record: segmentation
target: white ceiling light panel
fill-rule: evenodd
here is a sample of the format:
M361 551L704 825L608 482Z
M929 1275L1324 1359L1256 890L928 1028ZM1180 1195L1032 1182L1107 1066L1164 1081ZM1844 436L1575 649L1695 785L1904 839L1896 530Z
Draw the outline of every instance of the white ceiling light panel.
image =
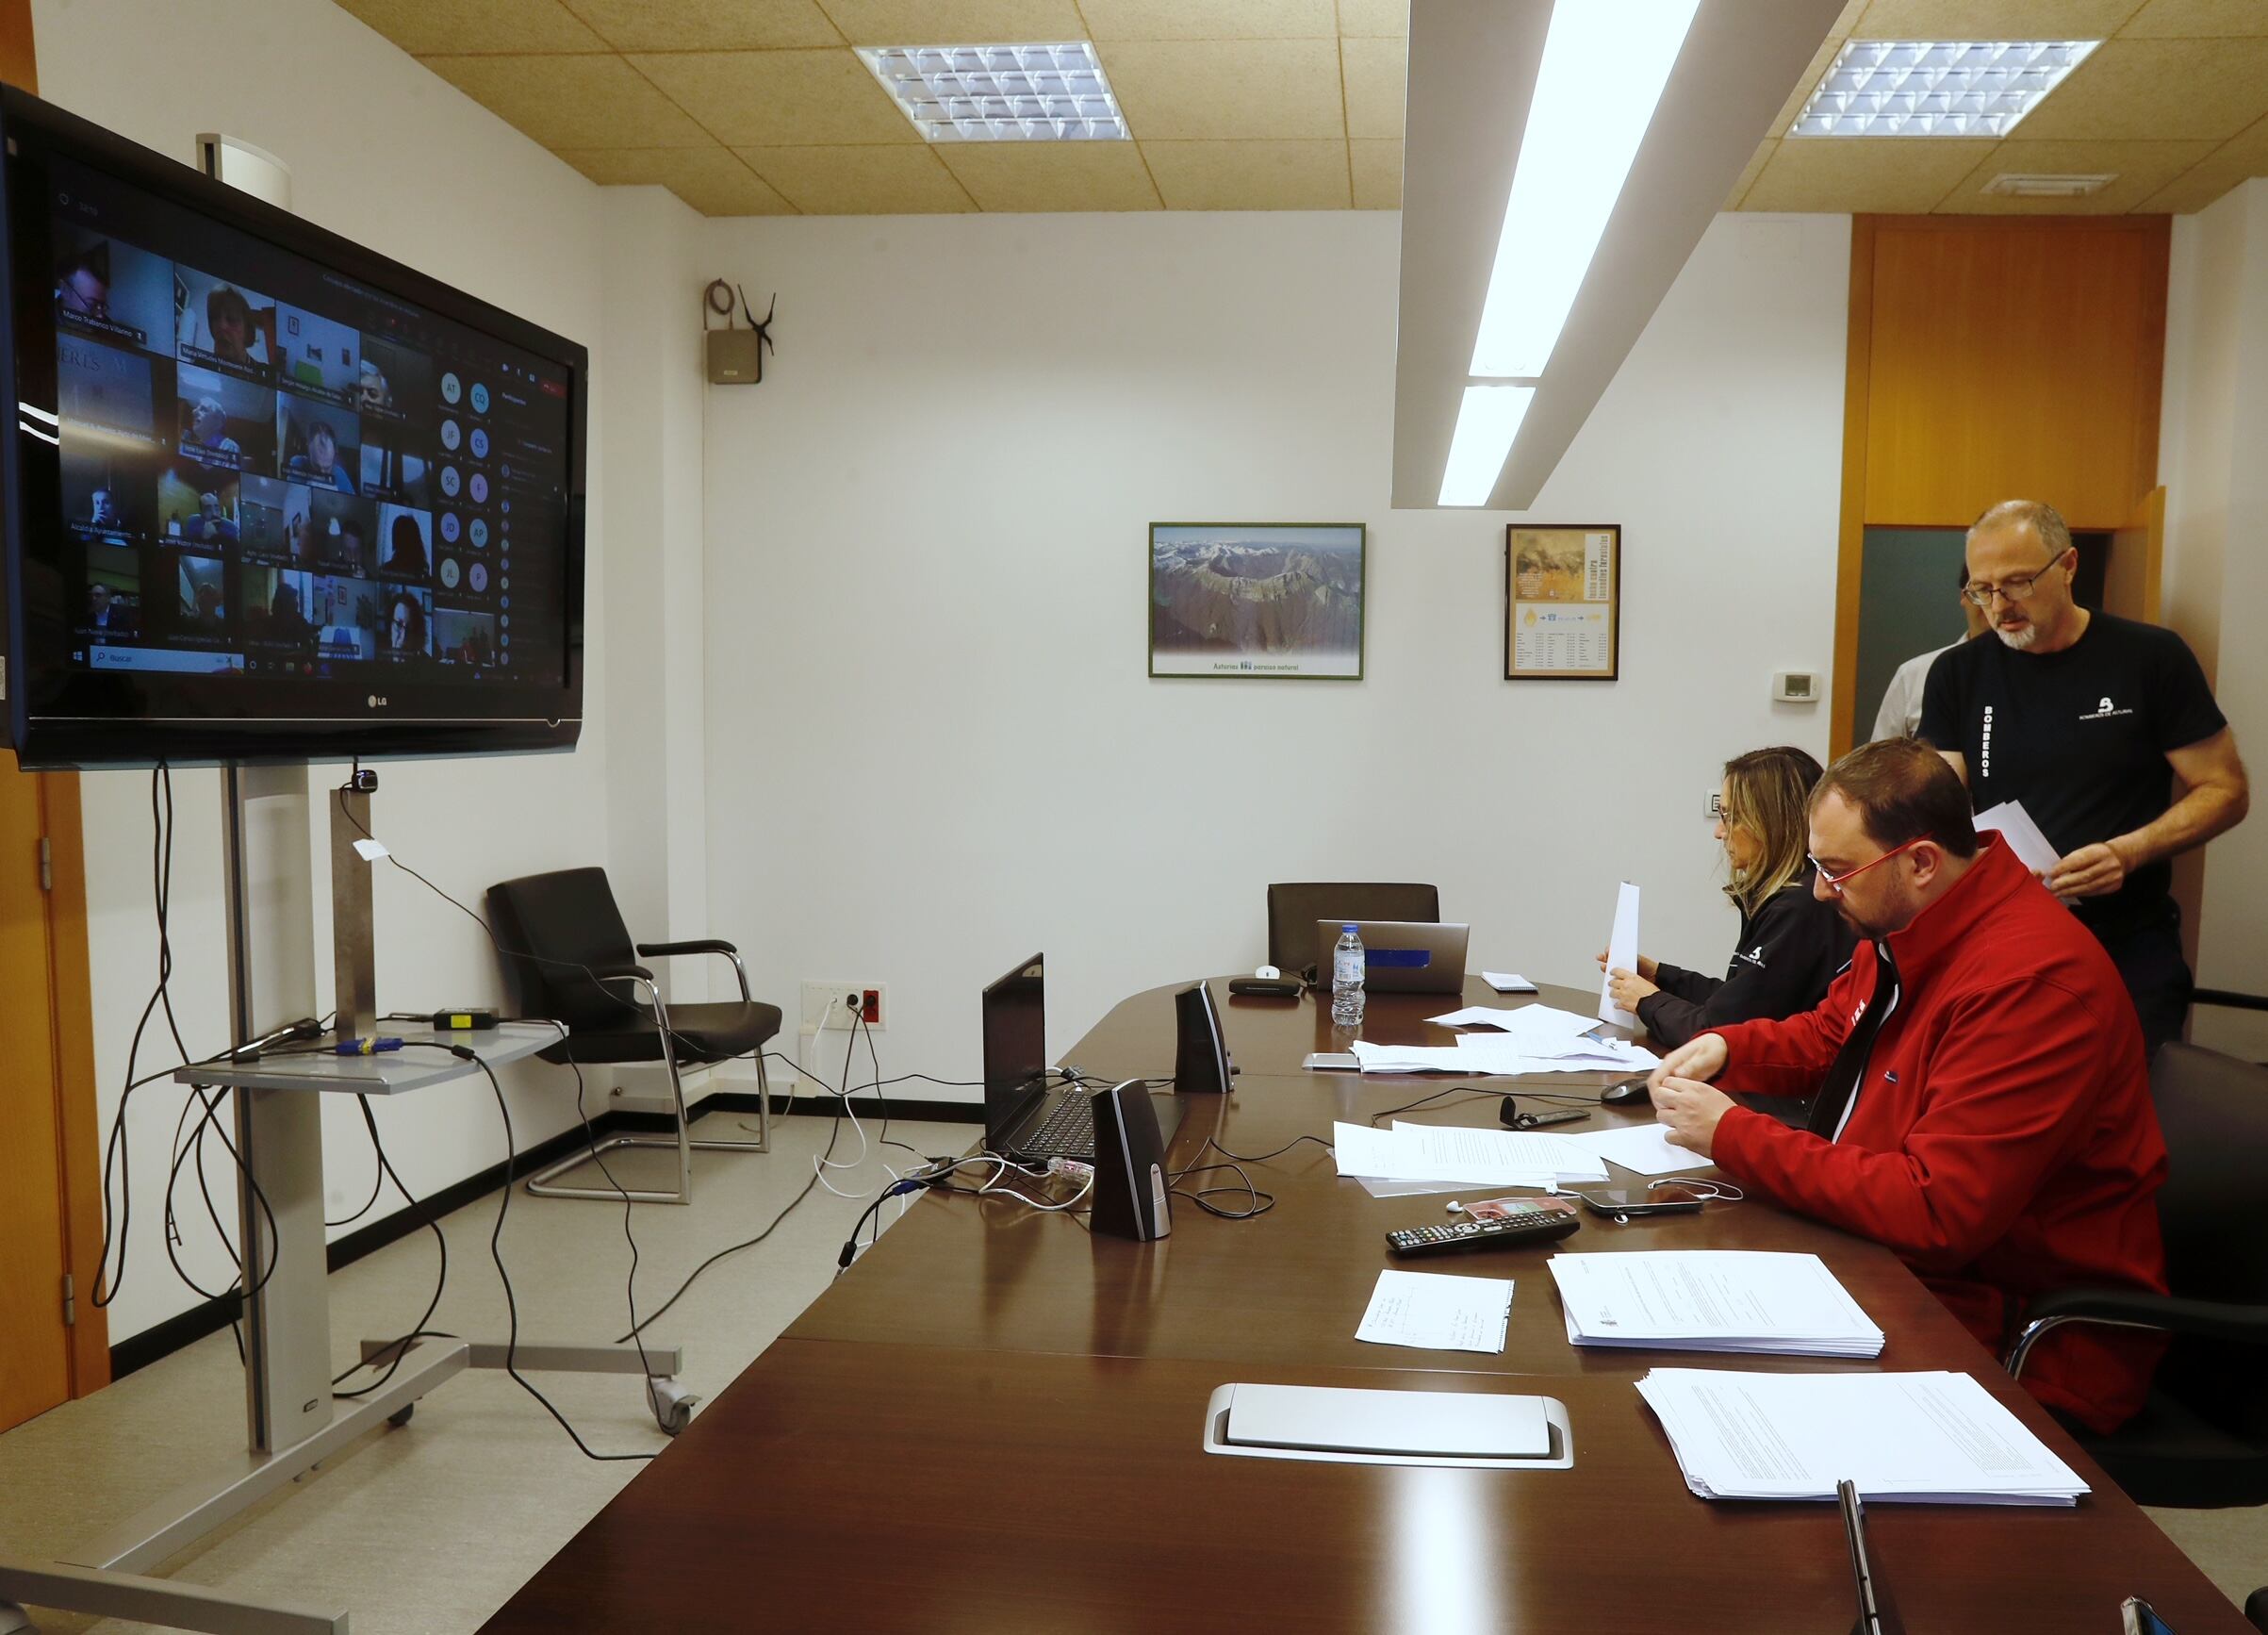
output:
M1920 41L1852 40L1845 44L1789 132L1791 137L2003 137L2094 51L2100 41Z
M1130 135L1091 42L860 48L859 55L929 142L1023 140L1126 140Z
M1467 385L1445 465L1438 504L1443 507L1481 507L1487 504L1537 390L1533 386Z
M1698 0L1626 0L1611 6L1592 0L1560 0L1553 10L1480 322L1470 374L1480 379L1532 379L1540 377L1574 302L1698 8Z

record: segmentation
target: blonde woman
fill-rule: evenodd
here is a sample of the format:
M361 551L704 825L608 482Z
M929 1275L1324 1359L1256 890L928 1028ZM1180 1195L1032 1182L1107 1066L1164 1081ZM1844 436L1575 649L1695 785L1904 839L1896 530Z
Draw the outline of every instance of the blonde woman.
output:
M1809 796L1822 773L1818 762L1800 749L1783 746L1750 751L1725 764L1716 836L1724 847L1730 874L1723 891L1742 915L1738 940L1723 979L1640 957L1636 972L1617 967L1611 974L1614 998L1624 1009L1634 1011L1655 1040L1668 1048L1681 1045L1714 1027L1752 1019L1783 1019L1816 1007L1851 953L1856 935L1831 902L1814 898L1807 851Z

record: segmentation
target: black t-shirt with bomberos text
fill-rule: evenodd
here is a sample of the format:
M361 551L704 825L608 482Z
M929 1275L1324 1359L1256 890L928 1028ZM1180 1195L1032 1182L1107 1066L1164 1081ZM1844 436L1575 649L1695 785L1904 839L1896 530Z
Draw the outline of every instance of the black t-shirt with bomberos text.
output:
M1991 636L1961 644L1939 656L1925 684L1919 735L1938 748L1963 754L1976 811L2017 800L2062 855L2138 829L2164 814L2174 799L2168 753L2212 736L2227 725L2194 653L2175 632L2096 612L2073 646L2048 654L2015 651ZM2131 872L2118 892L2074 904L2081 919L2099 932L2122 929L2166 913L2172 871L2161 860Z

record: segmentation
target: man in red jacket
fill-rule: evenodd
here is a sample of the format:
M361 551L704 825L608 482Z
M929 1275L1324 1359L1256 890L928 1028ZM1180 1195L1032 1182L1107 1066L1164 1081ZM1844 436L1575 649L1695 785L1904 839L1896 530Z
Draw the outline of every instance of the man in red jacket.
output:
M2109 956L1995 835L1977 836L1962 783L1928 745L1904 737L1867 744L1839 760L1815 787L1809 815L1816 893L1834 900L1864 940L1818 1009L1783 1021L1750 1021L1705 1033L1669 1055L1652 1076L1652 1098L1671 1141L1706 1155L1750 1190L1894 1249L1988 1348L2003 1352L2032 1296L2066 1287L2166 1290L2155 1195L2167 1168L2134 1007ZM2050 1332L2033 1351L2022 1382L2046 1404L2097 1430L2111 1430L2141 1407L2159 1346L2150 1336L2075 1324ZM1817 1096L1805 1130L1740 1107L1707 1080L1737 1091Z

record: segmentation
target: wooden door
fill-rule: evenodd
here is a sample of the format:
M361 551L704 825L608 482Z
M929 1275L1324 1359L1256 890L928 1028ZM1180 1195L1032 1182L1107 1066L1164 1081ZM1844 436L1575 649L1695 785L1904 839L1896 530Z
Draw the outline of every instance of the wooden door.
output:
M62 1293L68 1263L54 1008L53 959L46 898L41 882L41 805L39 780L17 770L13 755L0 751L0 1430L43 1412L72 1394L72 1348Z

